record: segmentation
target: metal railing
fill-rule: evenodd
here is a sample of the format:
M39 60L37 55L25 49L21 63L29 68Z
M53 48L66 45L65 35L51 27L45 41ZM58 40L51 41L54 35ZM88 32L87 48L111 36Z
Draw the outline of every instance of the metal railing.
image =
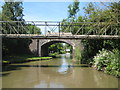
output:
M1 30L0 30L2 34L40 34L46 36L50 36L50 35L54 36L69 35L120 35L120 25L119 23L111 22L67 22L51 21L0 21Z

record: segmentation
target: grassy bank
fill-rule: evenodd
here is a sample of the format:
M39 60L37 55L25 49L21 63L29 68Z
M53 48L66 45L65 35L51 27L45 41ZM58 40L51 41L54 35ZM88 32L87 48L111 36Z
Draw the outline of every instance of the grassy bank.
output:
M3 58L2 63L5 64L18 63L20 63L32 61L43 60L47 60L53 58L51 57L38 57L30 55L24 55L20 56L10 56Z

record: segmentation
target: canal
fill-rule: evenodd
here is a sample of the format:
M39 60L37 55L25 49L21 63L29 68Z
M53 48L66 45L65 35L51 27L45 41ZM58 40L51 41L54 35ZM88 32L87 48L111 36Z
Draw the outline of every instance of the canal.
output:
M118 79L113 76L108 75L98 71L93 68L89 67L84 67L74 66L74 64L73 60L70 55L71 54L62 54L60 58L56 58L49 60L39 61L35 61L19 64L12 64L3 68L5 69L2 73L2 87L5 88L118 88Z

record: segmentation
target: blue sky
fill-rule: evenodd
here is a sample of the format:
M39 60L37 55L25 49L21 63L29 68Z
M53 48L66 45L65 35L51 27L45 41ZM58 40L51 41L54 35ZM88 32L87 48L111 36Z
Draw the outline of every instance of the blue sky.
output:
M66 18L68 17L68 5L72 4L74 2L23 2L23 9L24 7L23 14L25 15L24 18L26 21L61 21ZM80 15L84 15L84 12L83 7L86 7L89 2L80 2L79 6L80 10L77 15L79 16ZM2 5L0 5L1 6L3 5L3 2L1 3ZM0 7L0 9L1 11L2 9Z
M24 17L25 20L28 21L32 20L43 21L61 21L63 19L68 17L68 5L73 3L71 2L25 2L23 3L24 11L25 12L23 12L25 16ZM83 15L83 11L82 9L86 4L85 2L83 3L84 2L80 3L80 9L81 9L79 13L77 14L82 15Z
M24 17L25 20L28 21L61 21L66 18L68 17L68 5L72 4L74 2L24 2L23 4L24 12L23 12L25 16ZM80 13L79 11L78 15L82 15L84 14L82 8L86 5L85 1L84 3L80 3ZM41 28L41 30L43 34L45 33L44 30L45 27L39 26L37 27ZM56 33L58 29L57 27L56 31ZM54 28L52 25L51 28ZM49 30L49 28L46 29Z

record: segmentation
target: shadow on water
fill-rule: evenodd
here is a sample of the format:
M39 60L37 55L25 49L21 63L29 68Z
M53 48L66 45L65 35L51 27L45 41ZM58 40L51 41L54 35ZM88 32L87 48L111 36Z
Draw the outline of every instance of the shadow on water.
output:
M2 73L1 75L0 73L0 77L8 76L10 73Z
M17 70L21 70L21 68L20 67L16 65L17 66L11 65L7 65L2 67L2 72L9 71Z
M20 70L20 67L61 67L61 65L9 65L8 67L4 68L5 69L2 71L8 70L6 71L15 70ZM62 67L89 67L86 65L62 65Z

